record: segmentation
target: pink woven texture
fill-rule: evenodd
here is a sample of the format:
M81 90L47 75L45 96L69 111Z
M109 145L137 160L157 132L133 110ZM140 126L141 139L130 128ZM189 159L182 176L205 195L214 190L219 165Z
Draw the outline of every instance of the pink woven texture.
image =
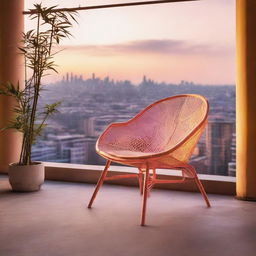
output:
M99 138L96 147L97 152L104 157L113 161L141 168L147 164L151 168L166 168L174 166L181 166L186 163L189 159L207 122L208 108L208 102L204 97L197 95L180 95L167 98L154 103L146 108L132 119L124 123L112 123Z

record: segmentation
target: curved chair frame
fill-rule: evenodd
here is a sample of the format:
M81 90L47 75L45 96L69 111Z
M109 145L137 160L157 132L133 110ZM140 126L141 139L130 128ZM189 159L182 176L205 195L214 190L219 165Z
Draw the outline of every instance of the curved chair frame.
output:
M186 161L179 161L174 165L159 163L159 160L172 157L171 155L194 136L197 136L188 159L192 153L194 148L196 145L207 123L207 118L209 110L209 103L205 98L199 95L189 94L185 94L166 98L158 101L148 106L133 118L124 123L113 123L109 125L99 138L96 144L96 150L98 154L107 159L106 165L99 179L93 194L87 208L91 208L93 203L100 188L105 180L111 180L123 178L130 178L134 177L138 178L140 190L140 192L143 196L141 219L141 226L145 226L145 220L148 194L155 184L168 183L183 183L193 179L206 202L207 207L211 206L206 193L202 184L198 178L195 168ZM173 147L169 148L165 151L152 154L133 157L129 156L118 156L105 152L100 149L100 144L104 137L108 132L116 127L124 126L132 122L134 122L148 110L158 104L164 101L172 100L179 97L189 97L200 98L206 106L205 116L202 118L201 122L196 125L189 134ZM107 173L111 162L115 162L137 167L139 171L139 174L118 175L107 177ZM168 169L174 169L182 171L182 179L176 180L162 180L157 178L156 170L157 168ZM152 170L152 175L150 174L150 170Z

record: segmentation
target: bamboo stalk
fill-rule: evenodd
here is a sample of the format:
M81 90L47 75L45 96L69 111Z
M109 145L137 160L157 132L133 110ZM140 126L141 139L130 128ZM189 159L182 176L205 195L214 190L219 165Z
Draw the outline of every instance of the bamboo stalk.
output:
M28 150L25 152L27 153L25 161L27 165L31 163L31 156L30 154L32 146L34 131L34 124L36 112L37 103L38 95L38 86L40 82L39 73L39 58L40 60L39 50L40 50L38 46L39 44L39 40L40 20L40 15L38 16L37 25L37 48L35 48L36 60L37 61L34 72L35 72L34 85L34 97L30 119L29 138L27 144L28 142Z

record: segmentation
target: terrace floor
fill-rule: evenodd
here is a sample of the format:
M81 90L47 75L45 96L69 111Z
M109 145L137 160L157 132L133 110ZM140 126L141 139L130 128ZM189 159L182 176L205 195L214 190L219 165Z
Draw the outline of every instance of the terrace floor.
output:
M93 208L89 210L86 206L95 186L89 184L46 181L40 192L30 193L14 193L10 191L10 187L6 176L2 175L0 179L0 256L7 256L110 256L130 256L134 255L145 256L237 256L256 256L256 202L239 201L230 196L210 195L209 197L213 208L206 208L200 194L196 193L181 192L162 190L153 190L148 201L147 226L143 227L139 226L141 201L139 193L137 188L111 185L105 185L99 193Z

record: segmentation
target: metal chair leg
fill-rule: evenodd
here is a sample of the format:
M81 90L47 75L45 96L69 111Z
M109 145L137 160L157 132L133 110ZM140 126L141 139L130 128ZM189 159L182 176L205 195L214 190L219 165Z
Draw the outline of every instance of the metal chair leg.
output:
M194 179L196 184L200 191L206 203L207 207L211 207L208 197L204 188L200 180L199 179L195 169L192 165L188 165L186 168L189 172L191 176L191 178L193 178Z
M208 197L202 184L197 175L196 174L195 178L194 178L197 185L206 203L207 207L211 207Z
M152 175L151 177L149 174L149 179L148 190L149 192L148 191L148 196L150 196L151 191L153 187L154 186L157 179L156 170L157 169L152 169L153 174Z
M143 195L143 173L141 169L139 169L138 179L139 183L140 194Z
M107 174L108 169L111 163L111 162L112 161L108 160L104 169L104 170L101 175L98 181L95 189L90 201L88 205L88 208L91 208L92 205L100 188L102 185Z
M145 225L146 209L147 205L148 191L149 172L149 168L147 166L146 171L144 175L143 197L142 207L141 222L141 226L144 226Z

